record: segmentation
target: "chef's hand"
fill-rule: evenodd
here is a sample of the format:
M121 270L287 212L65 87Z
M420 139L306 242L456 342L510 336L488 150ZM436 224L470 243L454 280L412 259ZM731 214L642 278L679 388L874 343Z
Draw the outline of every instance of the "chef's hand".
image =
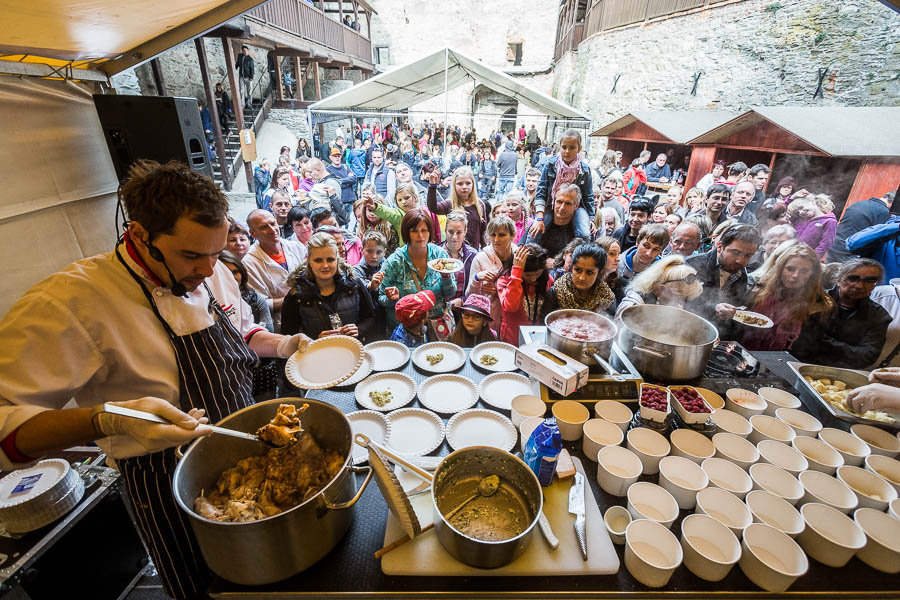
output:
M387 298L391 301L395 301L399 300L400 295L399 294L399 289L396 287L389 287L385 289L385 294Z
M277 345L276 354L277 358L288 358L297 351L304 352L311 340L309 337L301 333L288 336L283 336Z
M529 229L528 234L529 236L534 237L544 232L543 213L537 213L534 219L532 224Z
M736 311L736 307L727 303L720 303L715 306L715 314L717 318L723 321L727 321L734 317Z
M151 413L162 417L172 423L165 425L103 412L99 405L93 417L94 427L105 436L124 435L136 441L149 452L154 452L188 443L194 439L211 434L212 430L206 424L208 420L202 409L192 409L186 414L165 400L153 397L146 397L136 400L106 403L118 406Z
M888 367L874 370L869 375L869 381L873 383L882 383L900 387L900 367Z
M358 337L359 333L358 327L354 324L348 324L343 326L338 330L339 334L354 337Z
M870 410L894 413L900 413L900 389L880 383L873 383L850 390L846 401L855 412L862 414Z

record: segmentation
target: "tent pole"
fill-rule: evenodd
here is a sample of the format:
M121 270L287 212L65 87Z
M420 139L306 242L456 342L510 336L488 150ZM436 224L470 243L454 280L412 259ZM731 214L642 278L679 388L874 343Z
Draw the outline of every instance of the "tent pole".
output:
M448 139L447 132L449 127L448 116L448 76L449 54L449 49L445 47L445 80L444 84L445 106L445 118L444 122L445 136L444 143L446 144Z

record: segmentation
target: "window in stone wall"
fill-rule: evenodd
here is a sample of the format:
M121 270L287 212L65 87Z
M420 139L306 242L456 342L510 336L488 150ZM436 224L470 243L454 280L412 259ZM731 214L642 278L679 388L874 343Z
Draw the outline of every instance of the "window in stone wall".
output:
M522 62L523 47L523 43L520 42L516 43L508 43L507 54L507 62L512 64L512 66L521 66Z
M375 46L375 54L376 64L381 65L387 65L391 64L390 59L390 54L388 46Z

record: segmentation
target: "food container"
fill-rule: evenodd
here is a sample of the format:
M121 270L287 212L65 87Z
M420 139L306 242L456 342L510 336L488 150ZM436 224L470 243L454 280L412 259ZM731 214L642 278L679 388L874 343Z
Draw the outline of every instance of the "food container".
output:
M775 412L776 418L783 421L792 427L798 436L806 436L815 437L823 427L820 421L811 415L799 409L779 408Z
M879 455L874 455L866 458L864 462L866 470L870 471L883 478L900 494L900 462L899 460Z
M753 415L763 414L767 407L767 402L757 394L749 390L738 388L732 388L726 391L725 402L725 408L734 412L749 420Z
M677 429L670 434L671 454L674 456L678 456L686 458L700 465L707 459L713 457L715 453L715 447L713 443L709 438L698 432L690 429Z
M599 451L597 457L598 461L597 480L599 485L606 493L619 497L625 496L629 487L637 481L641 474L643 467L641 461L636 454L629 450L620 446L606 446Z
M332 550L344 536L353 519L353 508L371 479L370 467L354 467L351 446L352 432L350 423L340 410L327 403L311 399L281 398L249 406L228 416L216 425L251 433L271 420L280 404L309 405L302 418L305 435L312 435L321 447L338 451L344 459L342 469L325 487L295 507L270 517L248 522L221 522L207 519L194 512L194 501L203 491L214 487L221 473L247 456L263 454L267 447L227 436L215 435L197 439L186 451L175 469L172 484L175 500L190 522L205 560L213 572L227 580L241 585L262 585L283 580L310 567ZM356 489L354 473L369 473L361 486Z
M561 437L565 441L576 441L582 437L584 423L589 419L590 412L582 403L570 400L561 400L554 403L551 410L559 428Z
M741 556L741 546L736 536L725 526L717 520L705 515L693 514L684 518L681 525L681 543L684 555L684 564L695 575L707 581L717 582L725 578Z
M718 338L718 332L714 325L693 313L674 307L662 305L645 304L627 307L619 317L620 326L617 338L618 346L630 361L646 379L666 381L684 381L700 377L705 369L714 344Z
M768 525L754 522L745 529L742 541L742 553L739 565L743 573L755 584L766 591L780 593L786 591L797 579L808 571L809 563L805 553L795 541L782 532Z
M757 448L760 454L760 458L761 462L772 464L783 469L796 477L802 472L809 469L809 462L805 456L793 447L778 441L772 440L764 440L758 443Z
M673 400L669 391L666 387L644 383L640 384L641 399L639 402L640 413L642 418L657 422L664 422L670 413ZM643 400L644 390L657 390L663 393L666 399L666 410L662 411L645 405Z
M838 479L817 471L810 471L800 473L799 480L805 491L800 503L802 505L809 503L819 503L828 505L845 514L849 514L858 507L858 498L851 488Z
M667 528L654 521L639 519L631 522L626 529L625 564L628 571L637 581L651 588L658 588L666 585L675 569L682 563L683 552L678 540Z
M790 408L799 409L801 406L801 401L794 395L778 388L770 387L762 387L756 393L765 400L767 404L764 414L773 417L777 408Z
M705 423L711 416L714 410L697 390L691 386L669 386L670 396L670 403L674 408L683 422L689 424L696 424ZM676 394L677 390L691 390L700 398L702 405L708 412L689 412L680 402Z
M663 488L655 484L647 482L637 482L630 486L627 492L627 508L634 519L648 519L660 523L669 529L679 513L679 507L674 497Z
M711 417L719 432L731 433L746 438L752 431L752 426L748 420L735 412L725 409L717 409Z
M608 509L604 515L604 522L611 539L615 544L620 545L625 544L625 532L632 519L630 512L624 507L617 505L613 505Z
M675 456L667 456L660 461L659 470L659 485L671 494L676 501L679 509L686 510L694 509L696 503L696 494L701 490L707 487L709 483L708 477L699 465L686 458Z
M785 423L775 418L763 414L750 417L750 422L753 429L747 439L752 443L757 444L762 441L768 439L788 444L792 442L796 435L792 428Z
M900 572L900 521L882 512L868 508L859 508L854 513L854 520L863 530L867 538L865 546L857 551L857 557L870 566L882 572L893 574Z
M643 466L643 473L648 475L658 473L659 460L668 455L671 447L667 439L657 432L646 427L639 427L629 430L626 436L627 448L638 456Z
M61 518L79 503L84 493L84 484L82 479L66 460L57 458L50 458L38 462L32 466L12 471L0 480L0 520L7 532L17 534L29 532L45 526Z
M560 309L552 312L545 317L545 324L547 328L546 343L551 347L586 365L599 365L605 369L611 374L616 373L606 360L609 356L612 344L616 337L617 327L615 323L607 318L590 311L574 309ZM589 326L595 327L598 331L596 338L588 341L564 335L553 324L561 319L575 319Z
M618 426L623 432L627 431L633 417L631 409L623 403L615 400L600 400L595 405L595 415L599 418L612 422Z
M858 498L858 508L871 508L880 511L886 511L890 502L897 497L897 492L883 477L859 467L842 466L837 469L836 477L852 489Z
M716 457L726 459L731 461L745 470L758 461L760 456L756 447L746 439L734 434L726 433L718 433L713 436L712 440L716 450Z
M740 538L745 527L752 523L752 516L746 505L732 493L719 488L709 487L697 492L695 514L705 514L717 520L730 529L735 536Z
M742 469L733 463L727 460L718 458L709 458L703 461L701 467L709 479L709 486L723 489L735 495L742 500L752 488L753 483L751 477Z
M763 490L754 490L747 494L745 501L753 517L754 522L764 523L777 529L794 538L802 532L805 527L805 523L801 515L794 506L779 496Z
M582 448L585 455L589 460L596 461L598 453L605 446L621 444L624 439L624 435L621 429L611 422L599 418L589 420L583 424L583 435Z
M774 465L765 463L759 463L749 468L754 490L764 490L783 499L792 505L796 505L804 496L805 491L803 486L797 478L783 469Z
M857 424L850 427L851 433L863 441L870 447L872 454L887 456L891 458L897 457L900 452L900 438L878 427L862 424Z
M849 432L834 428L823 428L818 434L818 438L835 449L842 457L845 465L854 466L859 466L870 456L871 451L868 445L863 441Z
M807 461L810 469L820 471L829 475L833 475L836 469L843 465L843 459L837 451L827 444L817 438L806 436L797 436L791 443L792 447L803 454Z
M802 506L800 511L807 526L798 537L798 542L808 555L827 566L842 567L866 544L866 536L861 527L845 514L830 506L818 503L809 503Z
M520 451L524 453L526 443L534 431L543 421L543 417L528 417L519 426Z
M533 395L521 395L513 398L511 402L511 420L517 428L528 418L533 417L543 417L546 412L546 403L538 397Z
M496 568L512 562L527 549L543 507L543 497L538 479L524 461L504 451L489 447L473 446L456 451L444 458L435 470L432 489L432 500L434 529L441 545L456 559L468 565L480 568ZM465 502L481 502L488 506L497 506L499 515L507 518L501 521L484 523L491 532L501 532L516 524L514 520L519 519L522 531L505 539L491 540L468 535L452 525L445 516ZM479 479L489 475L499 475L500 487L494 495L484 498L478 496Z
M515 349L515 365L551 389L565 396L570 394L588 382L589 370L587 365L555 348L541 342L535 342Z

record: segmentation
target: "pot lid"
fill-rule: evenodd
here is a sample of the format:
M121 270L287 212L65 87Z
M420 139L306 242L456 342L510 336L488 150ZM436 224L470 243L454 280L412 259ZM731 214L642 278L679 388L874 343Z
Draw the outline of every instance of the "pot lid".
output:
M384 498L389 509L398 520L404 532L413 539L423 531L408 497L404 491L387 459L375 446L370 444L368 448L370 466L373 470L376 482Z

